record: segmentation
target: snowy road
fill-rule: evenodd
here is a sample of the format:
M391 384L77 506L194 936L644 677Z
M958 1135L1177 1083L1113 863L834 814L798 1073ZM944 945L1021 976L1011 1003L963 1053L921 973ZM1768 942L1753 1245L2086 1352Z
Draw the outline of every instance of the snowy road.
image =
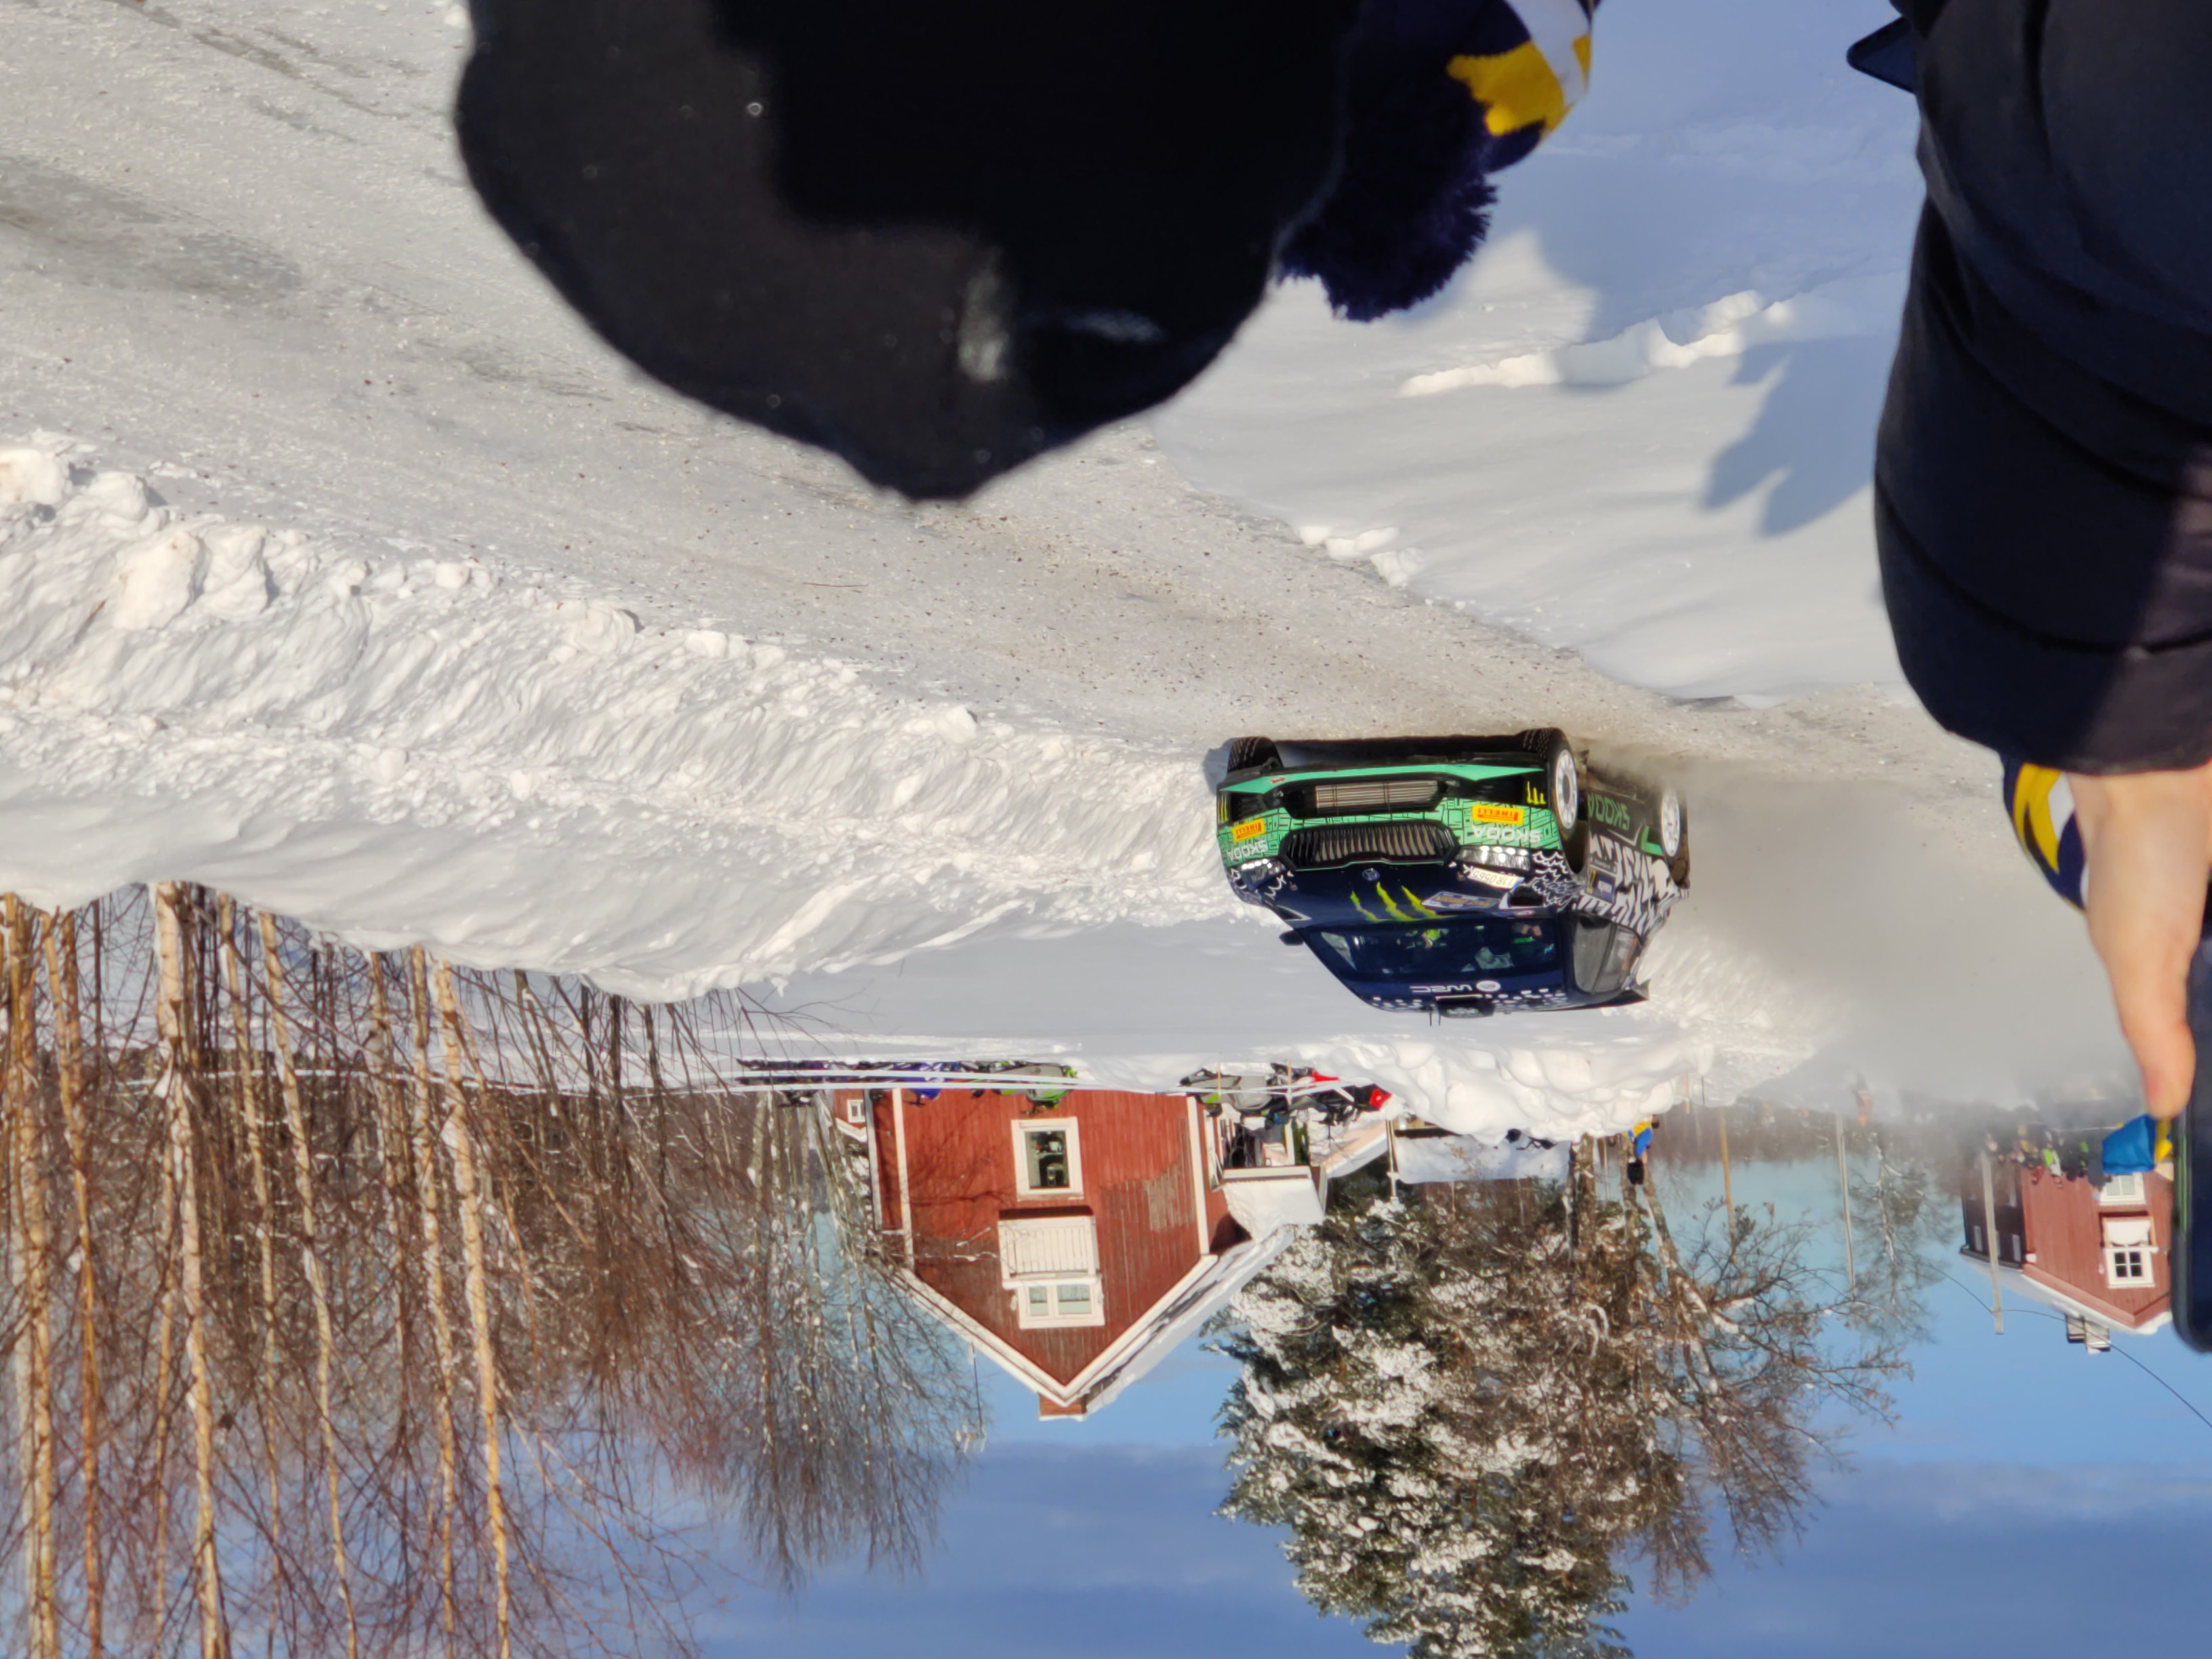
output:
M466 20L446 4L304 12L269 0L164 5L0 0L0 447L64 434L75 466L36 525L27 484L11 574L0 560L0 883L52 898L154 873L209 879L366 939L422 937L473 959L564 968L675 992L715 980L797 975L793 994L855 1011L856 1029L1045 1041L1006 1011L1005 974L1063 987L1064 1042L1103 1054L1202 1048L1167 1031L1170 1000L1217 1008L1222 1042L1408 1046L1316 975L1312 999L1283 993L1269 936L1241 918L1209 868L1200 757L1240 731L1321 733L1557 725L1672 758L1704 782L1698 889L1668 936L1646 1080L1702 1052L1768 1073L1858 1032L1853 1049L1929 1080L1946 1066L2046 1074L2109 1052L2107 1023L2068 922L2038 904L1991 806L1984 759L1940 734L1890 688L1852 567L1848 492L1796 520L1769 493L1713 532L1725 544L1710 580L1656 600L1621 489L1589 514L1522 465L1492 491L1522 516L1519 545L1576 549L1580 568L1517 555L1484 567L1480 539L1452 542L1485 497L1469 458L1522 419L1509 386L1395 401L1424 410L1428 449L1329 390L1611 337L1638 319L1591 310L1563 289L1514 314L1510 342L1468 337L1464 317L1407 361L1403 336L1358 336L1291 294L1163 422L1123 428L959 505L921 510L860 487L835 463L713 417L643 382L577 325L476 208L446 125ZM1704 401L1614 402L1608 431L1656 421L1681 449L1675 472L1805 380L1760 384L1719 362L1666 371ZM1639 317L1741 292L1779 299L1851 273L1833 261L1724 247L1722 265L1655 282ZM1426 568L1310 547L1279 520L1187 483L1171 457L1251 501L1355 535L1404 516L1425 544ZM1364 440L1425 457L1383 495L1305 463ZM935 993L917 999L866 966L927 945L965 988L966 1030ZM1046 969L961 966L1042 927L1070 940ZM1547 1053L1589 1045L1549 1025L1542 1038L1458 1038L1475 1070L1536 1041ZM1318 399L1261 418L1285 372L1313 346ZM1506 236L1467 293L1530 281L1525 242ZM1131 969L1200 927L1221 954L1172 951L1176 968ZM1827 688L1751 708L1723 694ZM1896 181L1876 157L1868 200L1889 201ZM151 523L134 473L169 504ZM1734 0L1698 9L1717 32Z

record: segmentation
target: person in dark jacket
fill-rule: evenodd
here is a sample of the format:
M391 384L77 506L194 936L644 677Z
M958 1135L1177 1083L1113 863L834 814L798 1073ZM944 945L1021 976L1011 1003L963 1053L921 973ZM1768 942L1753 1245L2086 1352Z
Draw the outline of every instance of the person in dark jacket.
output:
M2013 759L2064 775L2079 825L2087 922L2155 1114L2176 1114L2187 1098L2195 1060L2185 1020L2186 969L2201 933L2212 859L2212 7L2199 0L1899 0L1912 32L1928 196L1876 456L1875 506L1884 591L1906 677L1939 722Z

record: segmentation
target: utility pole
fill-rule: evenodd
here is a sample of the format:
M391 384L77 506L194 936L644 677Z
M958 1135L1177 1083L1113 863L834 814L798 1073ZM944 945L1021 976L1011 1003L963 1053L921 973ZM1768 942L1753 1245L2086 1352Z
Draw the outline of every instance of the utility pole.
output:
M1985 1147L1980 1154L1980 1170L1984 1204L1985 1250L1991 1284L1993 1319L1996 1334L2002 1335L2003 1328L2001 1283L1998 1270L1998 1232L1994 1201L1994 1188L1990 1158Z
M915 1265L915 1243L908 1155L904 1089L895 1086L890 1092L895 1152L897 1159L901 1230L907 1269L912 1273Z
M1732 1175L1724 1106L1715 1114L1718 1129L1720 1154L1723 1174L1724 1201L1729 1225L1729 1254L1732 1261L1736 1250L1735 1210L1733 1200ZM1705 1087L1701 1079L1700 1086L1701 1105L1705 1103Z
M1849 1189L1845 1148L1846 1125L1839 1109L1835 1115L1836 1150L1843 1217L1848 1281L1852 1295L1856 1297L1856 1271L1851 1209Z

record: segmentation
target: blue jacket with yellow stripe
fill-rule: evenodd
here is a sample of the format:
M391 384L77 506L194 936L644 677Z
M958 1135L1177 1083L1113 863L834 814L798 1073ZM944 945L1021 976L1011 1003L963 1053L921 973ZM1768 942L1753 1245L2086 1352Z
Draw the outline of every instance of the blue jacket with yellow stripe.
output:
M2058 895L2079 908L2086 903L2087 880L2083 847L2069 787L2063 771L2009 758L2004 762L2003 799L2015 836L2037 870Z
M1593 0L1367 0L1345 47L1342 152L1334 184L1286 244L1280 265L1285 275L1319 277L1340 314L1364 321L1417 303L1439 291L1473 252L1486 229L1493 173L1522 159L1565 118L1588 87Z

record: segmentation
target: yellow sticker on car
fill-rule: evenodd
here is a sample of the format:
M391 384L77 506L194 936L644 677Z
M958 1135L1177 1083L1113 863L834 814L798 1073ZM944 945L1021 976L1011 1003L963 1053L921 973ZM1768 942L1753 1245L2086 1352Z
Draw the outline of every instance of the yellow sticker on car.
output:
M1240 845L1263 837L1267 831L1267 823L1265 817L1251 817L1232 824L1231 831L1232 843Z
M1509 826L1521 826L1526 822L1526 809L1520 806L1477 801L1469 806L1470 822Z

